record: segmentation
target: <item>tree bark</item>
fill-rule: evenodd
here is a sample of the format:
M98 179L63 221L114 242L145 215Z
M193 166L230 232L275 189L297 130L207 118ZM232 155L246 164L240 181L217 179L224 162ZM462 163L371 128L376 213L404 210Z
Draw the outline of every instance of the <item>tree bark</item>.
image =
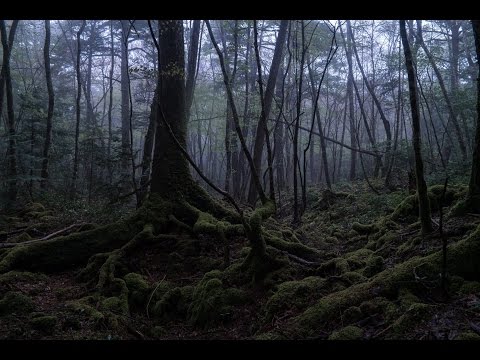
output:
M270 113L278 71L283 58L283 50L286 38L289 20L281 20L279 31L277 38L273 57L268 78L264 99L264 107L265 119L268 119ZM263 148L266 137L265 130L262 125L262 121L260 117L256 130L254 145L253 159L256 168L261 175L261 171ZM257 194L252 178L250 182L248 201L250 204L254 204Z
M50 20L45 20L45 29L44 60L46 79L47 88L48 96L48 105L46 127L46 132L43 152L42 169L41 174L42 180L40 184L41 188L45 189L47 185L47 181L49 177L48 168L49 156L49 152L51 143L52 131L52 124L54 105L54 92L52 83L52 79L50 65L50 40L51 36L50 31Z
M431 220L430 209L426 183L424 179L423 164L421 149L420 111L418 101L416 80L415 69L413 63L412 53L408 41L406 30L405 20L400 20L400 31L403 45L407 71L408 75L409 91L412 116L412 134L415 159L415 168L417 192L419 207L419 215L423 234L431 233L433 230Z

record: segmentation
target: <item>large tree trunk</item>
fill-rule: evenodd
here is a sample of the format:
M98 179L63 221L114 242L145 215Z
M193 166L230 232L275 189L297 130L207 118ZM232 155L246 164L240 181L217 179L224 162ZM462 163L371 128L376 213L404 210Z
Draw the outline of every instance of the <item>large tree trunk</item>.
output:
M15 117L14 115L13 98L12 81L10 71L10 61L11 51L18 22L18 20L14 20L10 29L10 33L7 38L7 34L5 20L0 20L0 33L3 51L2 78L0 84L2 87L2 92L0 100L0 103L3 104L3 83L6 87L7 115L8 143L7 154L7 208L13 206L16 200L18 190L17 185L17 162L16 139ZM2 106L0 105L0 110Z
M42 177L41 186L42 189L46 188L47 183L47 179L49 178L48 168L49 156L49 152L51 143L52 129L52 123L54 104L54 93L53 89L50 65L50 28L50 20L45 20L45 27L46 35L45 33L44 56L44 60L46 79L48 95L48 104L45 141L44 144L42 165L41 176Z
M270 113L278 71L282 62L283 56L283 48L286 41L286 37L289 20L282 20L280 26L275 48L264 97L264 113L265 119L268 119ZM262 174L261 170L263 149L266 137L264 126L262 126L262 120L260 119L257 125L254 146L253 158L255 166L259 173ZM250 204L254 204L256 199L257 194L253 179L251 179L248 197L248 201Z
M480 214L480 67L479 69L477 80L477 113L475 139L473 154L471 175L469 185L469 190L467 198L467 206L469 210ZM477 60L477 64L480 64L480 20L471 20L474 32Z
M430 209L426 183L424 179L423 166L423 162L421 152L421 140L420 119L420 115L417 92L416 77L412 56L406 32L405 20L400 20L400 28L408 76L410 98L412 117L412 133L415 161L415 171L416 177L417 193L419 204L419 214L422 231L424 234L432 232L433 230L431 222Z
M111 154L112 132L112 120L113 98L113 78L115 62L114 42L113 31L113 20L110 23L110 62L111 60L109 75L109 100L107 116L108 118L108 143L107 147L108 169L108 181L111 185L113 178L113 172L111 160Z

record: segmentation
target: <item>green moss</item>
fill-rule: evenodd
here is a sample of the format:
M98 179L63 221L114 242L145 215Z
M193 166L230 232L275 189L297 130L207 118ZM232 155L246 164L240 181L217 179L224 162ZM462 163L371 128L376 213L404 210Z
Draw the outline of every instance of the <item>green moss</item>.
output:
M354 326L348 326L334 332L330 335L328 339L331 340L358 340L362 339L364 332L364 330L358 327Z
M354 323L362 319L363 318L363 314L359 307L355 306L352 306L343 312L342 317L344 323L349 324Z
M392 331L396 334L404 334L411 331L416 327L424 323L428 320L431 310L431 306L426 304L414 303L407 309L405 313L398 318L392 325Z
M4 315L12 313L27 313L32 312L34 308L34 304L31 298L19 292L10 291L6 293L4 297L0 301L0 315Z
M468 295L469 294L475 294L480 293L480 282L476 281L466 281L461 287L459 291L462 294Z
M188 319L193 324L202 327L206 327L214 323L227 318L231 315L233 305L245 303L248 299L244 291L236 288L224 288L222 280L218 278L216 273L213 271L206 274L196 287L193 293L192 302L188 310Z
M162 326L155 326L150 332L152 337L156 339L160 339L168 335L169 331Z
M273 235L265 231L264 236L266 244L267 244L277 249L289 252L290 253L304 258L307 260L313 260L318 259L322 255L321 252L316 249L307 246L301 243L291 241L287 241L282 238Z
M473 341L477 340L476 341L480 340L480 335L471 331L465 331L467 332L463 332L456 336L454 340Z
M362 248L352 252L348 253L344 256L348 263L350 269L355 270L365 266L367 262L367 260L371 255L374 252L371 250L363 248Z
M124 280L129 292L129 305L132 307L137 307L144 306L148 300L149 292L150 288L148 283L142 275L135 273L130 273L124 276Z
M23 246L17 246L9 251L5 257L0 261L0 273L16 269L47 272L60 271L80 265L85 264L90 257L94 254L105 252L120 247L131 239L131 238L142 229L131 225L126 221L119 221L96 229L59 237L49 240L33 243Z
M45 212L45 207L40 203L33 202L26 205L23 211L26 213L35 212Z
M374 249L379 249L384 246L392 243L398 238L397 234L393 232L386 232L376 240L375 244Z
M25 242L30 240L32 239L30 235L27 233L25 232L21 234L10 240L10 242L19 243Z
M177 318L186 318L189 303L191 303L194 288L191 286L186 286L184 287L176 287L167 291L155 304L152 310L152 314L157 317L164 321L168 321Z
M317 269L317 273L323 276L334 275L340 275L350 270L350 267L348 261L343 258L334 258L324 263L318 268Z
M377 230L375 224L368 224L368 225L357 223L359 222L354 222L352 225L352 229L357 232L357 233L362 235L367 234L369 234Z
M20 282L36 282L45 281L49 278L46 275L39 273L23 272L15 271L11 271L0 275L0 285L17 283Z
M366 281L367 280L366 277L361 274L357 272L350 272L352 271L344 273L341 276L342 280L344 280L348 285L348 286Z
M67 302L66 304L66 308L78 314L83 314L91 321L97 323L104 319L104 315L99 311L97 310L95 305L98 301L93 297L89 296L81 299Z
M240 257L245 258L243 257L247 257L250 254L251 248L246 246L247 247L243 247L240 252Z
M127 315L129 313L128 304L124 300L119 298L120 297L109 297L102 301L100 307L101 311L109 311L114 313L115 314Z
M465 280L460 276L452 275L454 276L451 276L447 277L447 283L448 289L449 291L454 293L459 292L465 282Z
M404 310L406 310L412 306L413 304L420 303L420 299L416 296L409 290L405 288L401 288L399 291L398 300L399 298L400 304Z
M363 271L363 275L367 277L371 277L376 274L384 270L385 267L384 260L381 256L371 256L368 260L365 268Z
M36 317L30 320L30 322L31 326L35 329L46 333L51 334L54 332L57 321L58 320L56 316L39 316L41 317Z
M298 281L289 281L281 283L274 294L270 298L267 302L264 308L265 317L264 321L270 321L274 315L277 315L281 312L292 308L303 309L308 305L313 296L318 296L318 291L326 284L326 280L319 277L308 277Z

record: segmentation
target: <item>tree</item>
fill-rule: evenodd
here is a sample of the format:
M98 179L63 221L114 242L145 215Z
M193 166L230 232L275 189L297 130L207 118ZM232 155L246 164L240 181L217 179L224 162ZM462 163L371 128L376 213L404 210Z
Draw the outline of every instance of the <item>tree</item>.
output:
M0 92L0 116L3 105L4 90L3 89L5 84L6 93L7 113L8 145L7 156L7 200L6 204L7 208L13 206L16 200L18 191L17 176L17 151L16 136L15 119L13 99L12 80L10 70L10 60L15 34L18 24L18 20L13 21L8 36L7 35L5 20L0 20L0 34L3 52L3 60L1 77L0 82L1 89Z
M480 68L479 66L477 81L477 88L476 121L475 140L474 144L473 155L469 185L469 189L467 197L466 206L468 210L476 213L480 213ZM480 20L471 20L474 33L476 54L477 58L477 65L480 64Z
M44 57L45 71L48 95L48 107L47 112L45 142L44 141L43 157L41 175L42 179L41 184L41 188L46 189L47 181L49 177L48 168L49 156L49 152L51 144L52 130L52 122L54 106L54 93L50 65L50 20L45 20L45 34Z
M412 134L415 159L415 169L417 192L419 207L419 216L421 224L422 233L427 234L433 231L431 220L430 209L426 183L424 177L424 169L421 151L420 109L419 108L417 90L415 69L414 68L412 54L407 36L405 20L400 20L400 30L404 51L406 65L408 76L409 90L412 118Z

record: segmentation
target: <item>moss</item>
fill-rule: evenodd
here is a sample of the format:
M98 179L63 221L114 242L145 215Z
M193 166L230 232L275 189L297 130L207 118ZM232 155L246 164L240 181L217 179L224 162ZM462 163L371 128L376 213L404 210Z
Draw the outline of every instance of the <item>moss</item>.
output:
M276 292L269 299L264 307L265 321L270 321L274 315L278 315L281 312L291 308L304 309L309 303L312 297L318 296L318 291L326 284L326 280L319 277L315 277L311 276L298 281L289 281L281 283L277 288Z
M392 243L396 240L398 236L393 232L387 232L381 236L376 240L375 244L374 249L379 249L384 246Z
M367 262L367 260L371 255L374 252L371 250L363 248L362 248L352 252L348 253L344 256L348 263L350 269L355 270L365 266Z
M324 263L317 268L316 272L322 276L335 275L340 275L344 273L349 271L350 269L348 262L348 261L343 258L334 258Z
M480 340L480 335L471 331L465 331L467 332L463 332L456 336L454 340L473 341L477 340L476 341Z
M411 330L420 325L426 322L429 317L431 310L431 306L426 304L414 303L407 309L405 313L398 318L392 325L392 331L396 334L404 334L407 332L411 332Z
M32 312L34 308L34 304L31 298L19 292L10 291L6 293L4 297L0 301L0 315L5 315L11 313L28 313Z
M97 228L97 225L92 223L87 223L82 225L81 225L77 231L80 232L86 231L93 230Z
M460 293L463 294L467 295L470 294L476 294L480 293L480 282L476 281L467 281L466 280L459 290Z
M354 326L348 326L334 332L329 336L328 340L358 340L362 339L364 332L364 330L358 327Z
M13 238L9 241L15 243L20 243L28 241L32 239L32 237L26 232L23 233L19 235L14 238Z
M406 310L412 306L413 304L420 303L420 299L416 296L409 290L405 288L401 288L399 291L398 298L403 309Z
M242 248L239 255L243 258L243 257L247 257L249 254L251 250L251 248L246 246Z
M366 277L359 273L350 271L350 272L343 273L341 276L341 279L348 284L348 286L366 281L367 280Z
M102 301L100 307L101 311L109 311L115 314L127 315L129 313L128 304L124 300L119 298L120 297L109 297Z
M141 229L132 225L128 222L122 220L96 229L59 237L45 241L32 243L24 246L17 246L9 251L5 257L0 261L0 273L16 269L50 272L60 271L80 265L85 264L90 257L94 254L105 252L120 247L131 239Z
M53 333L58 320L56 316L39 316L41 317L36 317L31 320L30 319L30 323L34 329L39 330L46 333L51 334Z
M370 316L379 313L383 312L390 302L385 298L383 297L376 297L372 299L362 302L359 307L362 312L366 315Z
M381 256L371 256L368 260L365 268L363 271L363 275L367 277L371 277L376 274L384 270L385 267L384 260Z
M277 249L288 252L306 259L307 260L316 260L322 255L321 252L316 249L307 246L301 243L289 241L284 240L284 239L277 236L273 236L272 234L266 232L264 233L265 243Z
M168 335L169 333L167 329L166 329L162 326L155 326L155 327L151 329L150 333L152 337L156 339L160 339Z
M17 283L20 282L36 282L45 281L49 278L46 275L39 273L23 272L15 271L11 271L0 275L0 285Z
M132 307L139 307L145 305L149 294L149 289L150 289L149 285L142 275L135 273L130 273L124 276L124 280L129 292L129 305Z
M349 324L354 323L362 319L363 315L363 314L359 307L355 306L352 306L343 312L342 316L344 323Z
M221 320L228 318L232 311L232 305L241 304L247 302L247 297L244 291L236 288L224 288L222 280L215 276L217 272L213 271L206 274L196 287L193 293L192 302L188 310L188 318L191 323L197 326L206 327Z
M45 212L45 207L40 203L35 202L27 204L23 210L24 213L39 212Z
M96 309L95 305L97 302L94 297L86 297L81 299L67 302L66 304L66 308L78 314L83 314L91 321L98 323L104 319L104 315Z
M352 229L357 232L357 233L362 235L367 234L369 234L377 230L375 224L368 224L368 225L357 223L359 222L354 222L352 225Z
M459 276L454 275L452 276L448 276L447 279L447 283L448 289L449 291L454 293L459 292L465 282L465 281L463 278Z
M164 321L168 321L177 318L186 318L189 303L192 301L192 297L194 288L191 286L187 286L183 287L177 287L170 289L162 296L160 300L156 302L152 310L152 314L157 317Z

